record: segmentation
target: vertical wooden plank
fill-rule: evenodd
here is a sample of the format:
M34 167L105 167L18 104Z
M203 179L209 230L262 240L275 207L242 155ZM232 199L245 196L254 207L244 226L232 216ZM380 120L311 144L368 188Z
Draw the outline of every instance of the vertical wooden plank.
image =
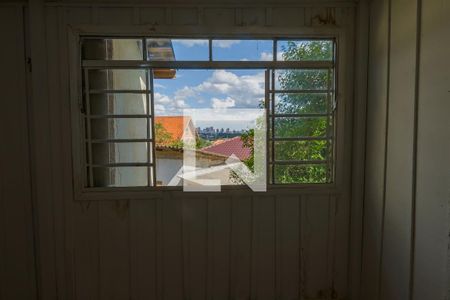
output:
M434 0L422 0L420 10L421 21L420 44L420 54L418 84L417 140L417 147L415 188L416 196L415 218L414 267L413 274L414 278L413 295L413 300L426 299L449 299L449 258L449 231L450 217L449 213L450 159L450 141L449 137L450 123L449 113L450 109L450 61L448 57L450 50L450 1Z
M330 287L327 275L328 269L328 255L329 213L329 196L318 195L302 197L302 242L301 240L303 252L302 263L304 267L303 272L304 298L320 298L326 297L329 292Z
M389 105L387 149L386 156L386 178L385 211L382 256L383 260L381 268L382 278L380 289L380 297L387 300L392 299L408 299L409 295L411 251L411 225L413 193L413 156L415 105L415 89L417 18L417 1L400 1L391 1L390 33Z
M364 202L364 183L366 130L367 112L368 55L369 51L369 25L370 21L369 6L369 0L361 0L355 10L355 53L354 60L355 64L354 83L354 102L353 125L353 140L351 184L351 192L350 223L351 225L349 235L350 239L349 248L349 260L348 271L349 275L348 294L350 299L356 299L360 298L361 278L362 250L363 216ZM336 18L342 17L338 9Z
M0 112L0 137L3 141L0 147L0 299L36 299L35 267L33 241L33 230L29 151L27 110L26 69L25 63L24 18L22 5L10 5L8 6L0 6L0 30L5 41L2 45L0 80L2 88L2 108Z
M62 189L63 193L62 197L64 204L64 231L63 231L65 250L64 255L65 269L65 276L66 282L64 291L67 299L76 299L75 285L74 284L75 268L73 259L74 255L73 222L73 213L72 208L74 204L73 193L74 189L73 184L72 157L72 153L71 110L70 97L65 96L70 94L69 88L70 84L69 69L68 60L69 62L69 50L70 46L64 41L68 41L67 26L67 10L62 7L58 7L58 34L60 43L58 48L59 52L59 56L60 78L59 82L60 86L58 99L60 103L59 107L60 111L61 130L62 134L60 138L61 140L62 178ZM98 267L98 262L96 259L95 267ZM60 100L65 98L65 102ZM81 19L80 14L77 18ZM99 248L95 248L97 252ZM96 237L99 237L97 232ZM98 295L98 293L93 294Z
M99 238L99 218L99 202L94 201L92 202L72 202L70 206L73 222L72 234L73 242L73 255L74 299L99 299L100 293L100 283Z
M54 226L54 200L52 192L53 188L52 157L52 143L50 135L51 129L50 118L50 107L48 93L47 54L45 38L45 9L44 0L29 2L30 40L31 59L33 63L32 67L31 80L33 95L30 102L30 141L32 146L31 155L32 173L33 171L32 182L36 212L37 223L36 234L40 237L37 245L38 271L39 298L57 298L57 283Z
M388 0L371 2L370 9L371 14L369 44L369 72L368 91L366 157L365 186L364 217L363 247L361 289L361 298L369 300L378 299L380 252L382 235L381 231L383 215L384 174L386 119L386 110L388 51Z
M114 201L101 201L99 204L99 237L100 283L100 299L129 299L130 295L130 271L129 230L129 200L116 200Z
M348 260L349 250L347 240L348 242L349 214L348 202L349 197L339 197L335 195L329 195L328 206L328 223L327 268L327 277L329 290L328 293L331 298L347 298L348 290L347 280L348 270Z
M130 250L131 258L130 262L131 274L131 294L132 299L140 299L157 298L156 289L156 206L156 200L144 199L146 200L134 200L130 201Z
M210 280L210 293L208 298L213 299L229 299L230 289L230 254L231 220L231 201L230 197L224 196L213 197L208 199L208 244L209 260L208 277Z
M53 230L55 238L55 259L58 266L56 269L57 285L56 289L58 293L58 298L63 298L68 289L66 287L65 275L64 244L65 226L64 228L65 216L65 212L64 208L65 202L60 200L64 198L63 165L63 151L61 151L63 133L61 107L63 104L61 100L61 69L59 65L54 63L54 60L58 61L60 52L61 42L59 39L58 24L59 26L58 8L54 7L47 7L45 11L46 31L46 52L47 56L52 58L47 67L49 81L53 83L48 90L50 133L50 141L52 162L51 166L54 176L52 182L52 196L58 201L54 201L52 209L55 212L53 216L54 222Z
M156 295L157 295L156 299L163 299L163 290L164 292L163 283L164 265L163 260L164 256L163 255L163 210L164 196L155 200L156 210L156 220L155 218L156 226Z
M183 201L183 225L184 239L183 244L185 264L185 272L186 290L185 299L206 299L207 268L208 248L207 239L207 231L208 211L207 198L186 198Z
M242 300L250 298L251 291L250 290L251 263L252 241L252 197L233 197L232 202L232 226L231 230L232 234L231 239L231 296L230 294L231 299Z
M183 299L185 292L183 249L182 215L182 199L176 198L167 192L162 199L162 221L161 236L162 250L161 248L162 268L162 293L161 297L164 299Z
M254 212L253 210L254 225L253 229L254 243L252 249L253 262L252 275L252 298L259 299L275 299L275 251L276 229L276 219L275 214L276 208L276 202L274 197L263 196L259 196L254 198Z
M276 252L277 256L276 275L276 299L297 299L299 294L300 284L300 229L299 225L300 217L299 198L296 196L278 196L276 199L277 203L276 208L276 229L277 245Z

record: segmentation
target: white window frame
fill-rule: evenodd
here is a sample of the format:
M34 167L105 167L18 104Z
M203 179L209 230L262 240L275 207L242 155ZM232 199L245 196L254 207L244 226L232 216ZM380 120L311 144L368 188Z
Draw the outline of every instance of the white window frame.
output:
M143 187L85 187L84 182L83 154L86 150L82 134L82 116L80 108L82 104L81 72L82 68L80 50L82 37L89 36L117 38L140 37L164 38L227 39L289 39L333 39L335 43L335 100L337 104L334 115L335 123L333 145L334 174L332 183L306 184L269 184L267 194L286 194L311 193L338 194L344 190L345 176L350 174L351 165L345 163L344 151L351 151L351 145L344 145L344 132L351 130L351 126L346 125L345 119L349 118L350 111L345 109L352 100L350 92L347 96L346 90L350 90L348 81L341 78L348 78L345 60L346 36L344 30L338 28L310 29L302 28L301 34L291 29L282 29L272 28L263 32L245 33L236 32L232 34L221 32L197 34L186 33L181 27L177 30L171 29L164 32L150 33L140 26L131 28L109 29L87 26L69 27L69 49L70 93L72 124L72 136L74 189L75 199L80 200L125 199L140 199L161 197L161 193L165 191L182 192L182 187L165 186ZM299 62L280 62L268 61L263 64L271 69L282 69L294 65L298 68ZM245 186L222 186L222 191L230 193L254 193ZM211 68L226 69L236 63L231 61L217 61L213 62L207 62ZM263 69L260 62L249 61L245 62L240 61L241 65L250 68ZM185 68L189 66L194 69L194 63L172 62L174 67ZM149 67L168 67L167 62L147 62ZM300 62L307 66L309 62ZM197 194L190 192L193 197ZM202 63L196 67L202 67Z

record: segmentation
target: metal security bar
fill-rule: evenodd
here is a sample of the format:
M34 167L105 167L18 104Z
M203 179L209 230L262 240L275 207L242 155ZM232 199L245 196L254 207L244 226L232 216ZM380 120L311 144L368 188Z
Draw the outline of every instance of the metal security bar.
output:
M153 146L154 142L153 121L153 110L151 106L153 95L153 90L150 84L152 81L152 70L147 68L143 69L145 74L145 88L141 90L125 89L116 90L107 88L101 89L91 89L90 71L99 69L90 69L84 68L83 76L84 76L84 107L82 115L85 121L86 126L85 135L85 141L87 148L87 156L85 162L85 170L87 170L87 177L85 181L88 187L107 186L113 186L117 180L117 176L121 175L119 169L125 168L142 167L146 169L146 186L155 186L155 160L151 153L154 153ZM145 102L142 114L116 114L114 105L118 104L109 99L125 94L133 94L140 95L145 98ZM117 124L110 125L108 121L120 123L127 120L135 121L140 120L145 121L145 135L140 138L115 138L120 129ZM145 152L146 162L132 161L122 162L117 157L121 155L120 151L121 145L127 145L137 144L142 143L146 145L146 150L142 147L141 151ZM95 100L103 103L96 103L97 107L101 106L103 114L95 113L92 112L93 101L90 95L96 95L102 98ZM108 70L101 68L107 71L105 76L103 76L101 81L108 87L110 82L113 82ZM100 163L94 161L95 154L104 156L104 160ZM95 119L103 122L96 128L92 123ZM98 169L105 169L108 171L96 175ZM101 131L100 136L94 137L93 134L97 132ZM93 150L94 144L97 151L102 153L97 153Z
M139 68L170 69L265 69L269 68L276 69L328 69L334 66L333 62L329 61L152 61L120 60L84 60L82 63L82 67L86 69L110 68L119 69Z
M334 64L330 64L326 71L326 87L317 89L298 89L287 88L289 89L276 88L276 73L278 69L269 69L270 75L266 75L266 79L270 80L270 84L266 84L266 89L268 88L266 99L271 102L267 106L269 114L268 120L271 134L269 135L270 149L268 152L270 171L270 184L280 184L277 173L277 168L282 166L285 168L292 168L293 172L300 167L319 168L326 167L326 173L324 181L319 183L330 183L334 181L334 163L333 159L334 143L334 123L335 83L334 76L335 72L334 68ZM326 110L322 112L301 112L297 113L291 112L277 112L277 105L276 101L277 95L299 95L305 97L305 95L325 95L326 99L325 106ZM325 154L323 159L307 158L300 159L296 158L288 159L277 159L276 142L300 143L317 142L324 142L323 148ZM284 119L288 119L297 121L309 119L316 120L321 119L325 124L324 134L319 136L304 136L277 136L277 123ZM296 68L291 70L302 72L306 68ZM319 69L320 63L317 68L312 67L311 69ZM335 51L333 46L333 52Z

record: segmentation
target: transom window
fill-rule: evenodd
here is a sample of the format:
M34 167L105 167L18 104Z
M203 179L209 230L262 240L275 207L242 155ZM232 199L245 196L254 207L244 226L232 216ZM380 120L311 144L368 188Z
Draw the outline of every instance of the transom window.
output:
M233 109L265 109L267 130L267 179L269 184L323 184L334 182L335 122L336 95L335 82L335 41L331 39L232 39L132 38L83 37L81 46L82 96L80 133L84 140L81 156L84 187L147 187L181 185L189 172L183 164L183 136L190 136L196 140L195 153L197 165L188 167L198 170L210 170L202 176L221 180L223 186L244 184L226 165L225 161L233 153L252 170L253 164L253 130L245 118L238 118ZM199 120L182 114L184 109L205 109L230 110L230 119L206 118Z

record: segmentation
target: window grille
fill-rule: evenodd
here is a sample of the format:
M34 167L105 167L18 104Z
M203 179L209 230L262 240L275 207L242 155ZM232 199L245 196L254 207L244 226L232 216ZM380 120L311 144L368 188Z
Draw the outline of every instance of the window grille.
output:
M84 139L83 164L84 186L88 188L97 187L132 187L136 186L151 187L157 186L155 132L155 106L154 76L170 78L177 69L265 69L265 106L267 113L268 184L330 183L334 181L335 125L336 96L335 41L331 39L309 40L268 39L273 45L272 60L241 61L219 58L215 59L213 46L219 39L205 39L205 58L196 60L189 59L177 60L173 54L170 38L112 38L84 37L81 42L82 98L81 116L83 121L82 135ZM328 48L324 53L320 53L316 59L296 53L293 44L305 42L322 41ZM291 52L286 54L288 46Z

